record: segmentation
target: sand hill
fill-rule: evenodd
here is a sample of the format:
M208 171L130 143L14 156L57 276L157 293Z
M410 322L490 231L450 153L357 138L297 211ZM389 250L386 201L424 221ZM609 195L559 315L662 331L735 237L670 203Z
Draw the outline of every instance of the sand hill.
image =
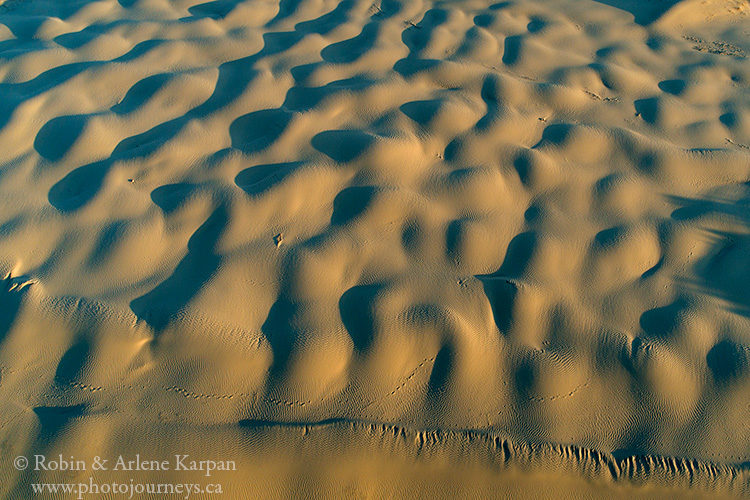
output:
M750 10L747 0L510 0L215 0L7 0L0 9L0 265L5 278L0 290L0 496L27 499L31 482L88 482L91 472L17 471L11 460L17 456L115 457L119 455L234 460L238 471L215 473L228 498L462 496L583 497L745 496L750 494ZM184 481L208 478L174 470L168 473L96 472L95 480Z

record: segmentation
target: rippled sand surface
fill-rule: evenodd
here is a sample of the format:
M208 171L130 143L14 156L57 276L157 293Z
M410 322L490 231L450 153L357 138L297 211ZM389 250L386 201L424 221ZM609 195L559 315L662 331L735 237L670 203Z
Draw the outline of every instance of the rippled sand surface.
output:
M238 469L207 478L183 471L93 474L96 480L222 482L225 498L521 496L525 497L750 496L750 4L745 0L510 0L280 0L7 0L0 8L0 272L0 496L27 499L31 482L89 481L90 472L17 471L11 459L36 454L82 458L129 456L234 460Z

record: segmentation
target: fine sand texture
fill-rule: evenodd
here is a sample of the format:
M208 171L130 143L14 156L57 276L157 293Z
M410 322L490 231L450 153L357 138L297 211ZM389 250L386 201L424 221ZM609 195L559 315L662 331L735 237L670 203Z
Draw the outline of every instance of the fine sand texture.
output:
M190 498L524 497L635 498L750 496L750 2L744 0L115 0L6 0L0 7L0 273L0 498L30 499L32 482L221 482L225 494ZM233 460L238 470L205 477L194 472L39 471L14 467L13 457L39 454L90 460L121 455L155 459L187 453L196 460ZM33 498L74 498L47 492Z

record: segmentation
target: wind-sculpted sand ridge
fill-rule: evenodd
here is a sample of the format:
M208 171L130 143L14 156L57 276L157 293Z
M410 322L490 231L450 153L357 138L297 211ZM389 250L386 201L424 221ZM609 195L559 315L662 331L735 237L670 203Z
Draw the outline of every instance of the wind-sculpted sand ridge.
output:
M314 494L322 496L363 496L377 494L400 497L412 493L459 497L494 496L573 496L585 498L659 498L676 496L689 490L691 498L741 497L747 488L748 478L747 468L696 460L654 456L623 456L570 445L515 442L494 431L461 430L419 430L395 425L337 419L323 422L282 424L250 420L229 426L201 426L152 422L136 424L118 415L109 415L106 424L111 433L107 443L85 450L78 447L78 456L86 460L95 453L109 457L119 456L124 448L141 450L149 440L158 439L165 445L147 455L151 459L173 461L175 452L184 457L205 456L204 442L211 443L212 449L230 454L241 474L213 473L207 480L223 480L226 488L234 497L261 496L265 498L286 498ZM75 430L68 435L72 439L101 428L102 416L80 416L80 409L68 409L66 417L75 420ZM195 473L183 470L143 471L138 475L144 480L191 482L195 480ZM43 426L53 425L55 412L41 408L37 413ZM186 435L202 435L202 443L184 439ZM128 474L113 472L110 477L117 481ZM217 459L225 455L211 455Z
M422 1L226 0L207 2L154 0L53 2L21 0L0 5L0 264L5 275L0 324L0 436L13 457L40 448L68 451L124 446L122 422L161 422L194 446L218 453L235 438L232 454L255 454L248 442L295 443L307 458L345 448L349 438L387 463L390 456L365 429L370 425L422 435L456 454L475 439L491 446L482 467L523 456L533 474L554 476L566 469L583 496L593 494L587 477L633 488L668 488L731 496L750 495L746 469L750 454L750 303L746 289L750 274L750 77L747 2L558 1ZM338 421L320 441L300 442L294 425ZM334 494L341 485L333 468L298 491ZM3 493L11 495L29 478L2 466ZM98 432L100 444L76 445L80 433ZM206 427L227 434L214 444ZM372 481L363 491L385 493ZM270 456L271 443L256 456Z

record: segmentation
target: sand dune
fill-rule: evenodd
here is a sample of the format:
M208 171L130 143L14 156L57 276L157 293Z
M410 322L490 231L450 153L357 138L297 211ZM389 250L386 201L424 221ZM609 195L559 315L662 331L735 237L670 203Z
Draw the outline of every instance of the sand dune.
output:
M240 471L217 476L231 498L309 496L557 496L558 492L585 497L696 495L738 497L750 494L750 301L746 286L750 277L750 6L746 0L583 0L490 2L477 0L198 0L7 0L0 8L0 269L5 276L0 305L0 492L8 498L27 498L30 483L74 476L14 470L11 458L42 453L90 457L128 453L156 457L185 453L236 460ZM181 479L177 472L137 478Z

